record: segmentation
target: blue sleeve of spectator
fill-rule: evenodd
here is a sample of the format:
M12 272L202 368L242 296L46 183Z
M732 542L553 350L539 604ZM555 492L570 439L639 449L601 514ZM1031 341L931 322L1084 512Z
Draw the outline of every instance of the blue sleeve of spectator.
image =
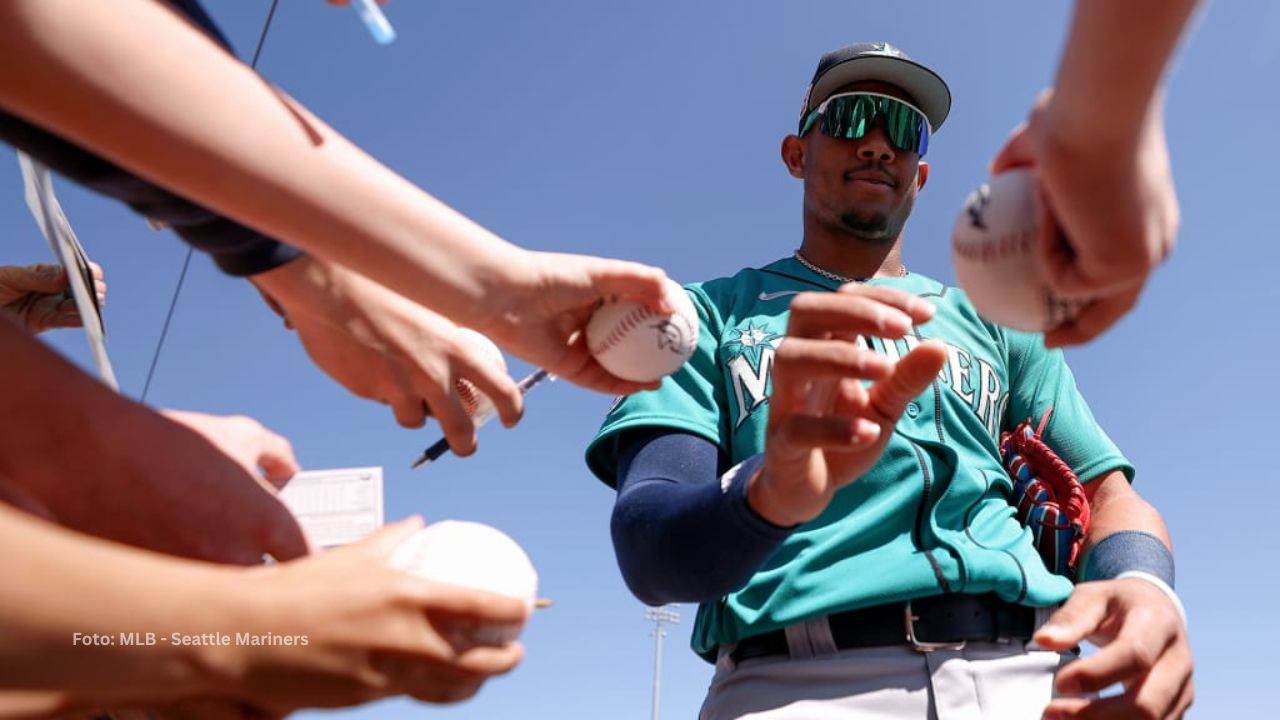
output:
M749 507L746 497L746 481L760 464L762 455L745 460L732 482L722 489L723 459L715 445L701 436L659 428L649 428L626 433L619 441L618 495L612 518L612 535L618 562L626 583L637 598L648 604L711 601L741 587L769 559L792 530L768 523Z
M297 250L276 240L203 208L122 168L54 134L0 110L0 139L43 163L56 172L90 189L122 202L149 219L163 223L171 228L188 244L210 255L224 273L239 276L255 275L277 267L299 256ZM170 5L206 32L221 45L230 49L227 41L199 4L193 0L169 0Z

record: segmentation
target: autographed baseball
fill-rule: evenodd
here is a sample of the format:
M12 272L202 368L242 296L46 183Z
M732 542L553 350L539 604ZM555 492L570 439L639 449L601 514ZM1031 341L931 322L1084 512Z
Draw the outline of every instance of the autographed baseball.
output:
M598 308L589 320L586 331L589 351L603 367L617 377L637 382L647 382L660 379L676 371L692 354L698 341L699 323L696 311L686 292L674 282L668 281L666 292L677 312L667 315L655 313L639 302L629 301L609 302Z
M956 277L980 314L989 321L1023 331L1046 331L1073 319L1085 301L1059 297L1045 284L1036 253L1038 227L1035 178L1031 170L1015 169L996 175L968 197L953 226L952 245Z
M446 520L427 525L396 547L389 560L390 566L430 580L523 599L532 605L535 601L538 581L537 574L527 554L513 539L498 529L476 522ZM465 640L473 644L500 645L516 640L523 626L519 624L495 624L474 629L466 634Z
M480 417L494 411L492 401L471 382L460 378L455 384L455 388L469 415L473 417ZM460 327L460 331L468 345L486 359L500 367L505 372L507 368L502 352L495 343L486 336L472 329Z

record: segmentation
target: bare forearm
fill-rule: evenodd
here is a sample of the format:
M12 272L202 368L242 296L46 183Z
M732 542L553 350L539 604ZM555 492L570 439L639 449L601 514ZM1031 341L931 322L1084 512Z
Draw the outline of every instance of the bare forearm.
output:
M1066 139L1076 138L1081 143L1127 142L1135 137L1156 97L1160 79L1185 25L1196 5L1196 0L1077 0L1074 17L1055 84L1055 126Z
M112 702L179 699L216 690L213 673L198 649L167 642L146 646L123 646L120 633L154 633L157 638L167 638L174 632L189 635L229 630L231 624L224 569L180 561L107 543L54 526L0 504L0 546L11 549L6 558L10 575L19 581L0 584L0 689L23 690L23 694L0 694L0 701L77 708Z
M475 319L487 290L518 256L518 250L433 198L377 162L271 86L155 0L118 0L112 3L85 3L72 0L11 0L0 5L0 64L23 71L0 74L0 102L9 110L57 132L170 189L268 234L353 268L408 296L464 323Z
M1167 528L1159 512L1136 493L1122 474L1116 472L1095 480L1090 485L1098 485L1091 494L1091 523L1084 547L1085 553L1100 540L1117 532L1126 531L1136 531L1148 533L1158 538L1171 550L1172 545Z
M10 320L0 317L0 432L0 475L43 499L47 488L43 484L47 479L61 475L62 466L81 454L94 455L98 449L99 430L104 426L93 418L109 417L119 421L126 420L122 415L131 402L118 396L80 371Z

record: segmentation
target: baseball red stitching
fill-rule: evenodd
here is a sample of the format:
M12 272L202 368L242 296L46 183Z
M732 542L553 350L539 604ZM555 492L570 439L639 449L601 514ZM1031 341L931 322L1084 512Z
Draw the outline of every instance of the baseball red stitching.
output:
M655 315L646 306L641 306L629 313L622 319L597 347L590 350L593 355L599 355L607 352L619 344L626 335L643 321Z
M1027 230L1011 236L1005 236L991 242L966 242L958 240L952 244L956 254L968 259L986 261L994 259L1001 259L1011 255L1027 253L1036 236L1036 230Z
M479 399L476 392L473 391L474 386L468 381L460 379L455 382L455 389L468 412L472 415L479 403Z

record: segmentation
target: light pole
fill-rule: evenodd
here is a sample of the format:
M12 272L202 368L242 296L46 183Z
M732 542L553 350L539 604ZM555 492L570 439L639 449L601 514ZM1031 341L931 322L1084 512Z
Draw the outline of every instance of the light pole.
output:
M663 623L674 624L679 623L679 615L672 605L647 608L645 612L645 619L654 622L655 652L652 709L652 720L658 720L659 716L660 680L661 667L662 639L667 632L663 629Z

